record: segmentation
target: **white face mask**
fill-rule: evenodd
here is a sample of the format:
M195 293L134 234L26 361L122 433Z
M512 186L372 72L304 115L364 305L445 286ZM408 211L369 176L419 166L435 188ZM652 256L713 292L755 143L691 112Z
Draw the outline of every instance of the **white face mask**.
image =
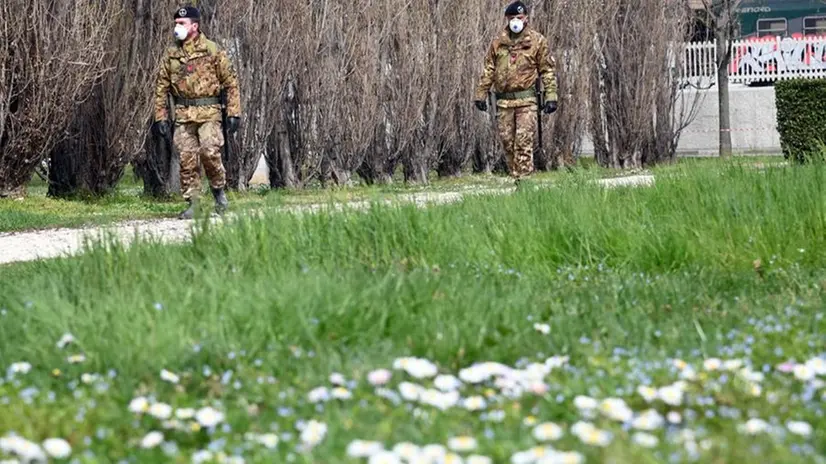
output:
M180 24L177 24L174 29L174 34L177 39L181 41L185 40L187 37L189 33L188 29L184 26Z
M512 32L516 34L520 33L523 29L524 28L524 24L522 20L518 18L512 18L509 23L509 27Z

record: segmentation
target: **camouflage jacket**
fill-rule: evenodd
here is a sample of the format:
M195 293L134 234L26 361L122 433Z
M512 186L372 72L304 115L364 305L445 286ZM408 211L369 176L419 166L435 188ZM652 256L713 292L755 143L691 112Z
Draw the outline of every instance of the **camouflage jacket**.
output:
M167 48L163 56L157 78L155 90L155 121L165 120L168 116L168 93L175 97L193 99L219 96L222 89L226 89L227 99L227 117L240 116L241 110L237 76L226 51L200 33L195 39L187 41L182 45L175 45ZM176 104L174 116L177 122L204 122L221 120L221 112L220 105L199 106L185 106Z
M545 101L557 101L557 84L554 58L550 55L547 39L534 29L527 27L517 38L512 38L509 32L506 28L491 44L486 55L483 72L474 96L474 100L486 100L491 87L497 93L519 92L533 89L538 76L541 75ZM536 104L536 96L511 100L498 100L497 105L501 107L518 107Z

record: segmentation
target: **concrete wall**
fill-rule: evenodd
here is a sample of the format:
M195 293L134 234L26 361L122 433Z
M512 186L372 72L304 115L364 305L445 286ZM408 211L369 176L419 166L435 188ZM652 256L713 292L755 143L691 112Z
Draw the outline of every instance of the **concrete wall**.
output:
M732 132L732 145L735 153L756 153L779 154L781 150L779 135L776 128L776 115L774 87L750 87L733 83L730 87L730 109ZM678 147L678 153L682 155L709 155L717 153L719 143L718 120L718 93L716 89L705 91L691 91L686 93L685 102L691 102L695 96L699 96L697 114L693 121L682 133ZM593 154L593 148L590 140L586 140L583 149L585 155Z

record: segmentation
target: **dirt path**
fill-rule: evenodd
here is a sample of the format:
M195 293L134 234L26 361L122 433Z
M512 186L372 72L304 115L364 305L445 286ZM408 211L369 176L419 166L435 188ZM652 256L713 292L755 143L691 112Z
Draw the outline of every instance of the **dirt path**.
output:
M122 243L130 243L138 236L144 238L153 238L166 242L180 242L189 239L191 235L192 221L172 219L126 221L110 225L81 228L69 228L24 232L0 233L0 265L4 264L73 255L83 250L84 239L102 237L102 233L109 232ZM483 189L465 192L429 192L401 195L385 202L389 203L413 203L419 206L450 203L475 194L509 194L514 188L505 189ZM650 185L654 182L653 176L642 175L630 176L598 180L599 183L608 187L623 186ZM329 207L326 205L315 204L287 207L282 211L303 212L313 212ZM335 209L364 209L371 204L366 201L339 203ZM224 218L211 218L212 223L219 223L225 220L231 220L235 215L229 214Z

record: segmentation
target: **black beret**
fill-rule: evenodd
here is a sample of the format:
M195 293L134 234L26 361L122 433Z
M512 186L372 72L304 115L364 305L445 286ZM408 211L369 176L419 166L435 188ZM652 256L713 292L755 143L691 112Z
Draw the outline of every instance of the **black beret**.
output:
M518 0L509 5L505 10L505 16L515 16L520 15L527 14L528 10L524 3Z
M187 7L182 7L177 10L174 16L174 19L185 18L198 19L200 18L200 14L199 10L195 7L189 6L185 6Z

